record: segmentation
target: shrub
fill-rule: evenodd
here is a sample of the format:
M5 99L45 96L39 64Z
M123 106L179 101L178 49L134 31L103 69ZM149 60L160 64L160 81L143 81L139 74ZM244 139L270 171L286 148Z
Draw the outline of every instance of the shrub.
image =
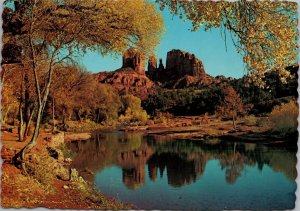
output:
M244 119L245 124L248 125L257 125L257 118L253 115L248 115L250 116L245 116Z
M124 95L123 97L122 95L122 100L124 108L124 114L121 114L119 118L119 121L122 123L127 122L131 122L144 121L148 119L150 117L146 114L148 113L141 107L141 101L139 98L132 95Z
M154 120L157 120L163 124L166 124L171 123L174 116L171 113L167 112L163 113L165 112L157 112L154 117Z
M64 156L65 158L69 158L73 159L76 155L76 153L69 149L65 143L64 143L60 145L59 148Z
M290 102L276 106L275 106L270 114L269 118L271 125L273 131L282 133L286 134L287 133L291 133L297 131L298 121L297 123L298 111L298 106L296 102L294 101L290 101Z

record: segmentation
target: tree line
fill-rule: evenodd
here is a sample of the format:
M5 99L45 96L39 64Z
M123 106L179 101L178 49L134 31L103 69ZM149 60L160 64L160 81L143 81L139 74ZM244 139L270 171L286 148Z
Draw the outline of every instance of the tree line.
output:
M168 112L177 115L202 115L207 113L212 115L218 113L222 104L227 96L235 97L241 100L238 104L242 103L245 107L246 113L257 115L271 112L274 107L282 103L287 103L291 98L295 99L298 97L297 88L298 84L297 82L298 76L297 74L298 66L285 68L289 71L292 78L287 79L286 83L281 82L280 77L277 71L267 73L265 79L266 87L263 89L250 82L246 76L242 78L230 80L220 77L216 77L216 79L220 79L221 82L205 86L197 86L180 89L158 89L157 93L142 102L143 106L149 114L153 115L158 112Z

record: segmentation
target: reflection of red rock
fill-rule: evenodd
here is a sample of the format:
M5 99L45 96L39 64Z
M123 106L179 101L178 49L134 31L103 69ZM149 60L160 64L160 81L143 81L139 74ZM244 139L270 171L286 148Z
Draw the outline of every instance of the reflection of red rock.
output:
M150 163L149 165L148 163L148 170L149 176L152 181L156 181L157 176L158 168L157 166Z
M123 181L126 186L131 189L136 189L145 183L145 166L148 159L153 153L152 149L148 147L147 143L143 143L137 150L124 152L120 153L117 158L117 164L122 167L123 171Z

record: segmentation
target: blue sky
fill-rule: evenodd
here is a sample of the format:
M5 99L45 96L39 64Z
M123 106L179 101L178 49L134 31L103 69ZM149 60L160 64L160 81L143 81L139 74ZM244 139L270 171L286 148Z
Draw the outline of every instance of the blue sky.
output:
M185 24L178 16L171 15L167 9L162 13L164 18L166 31L156 49L157 60L161 57L165 66L167 52L173 49L180 49L195 54L197 58L203 62L206 73L207 73L213 76L221 75L238 78L242 77L245 71L241 56L237 53L229 35L227 35L227 51L226 51L224 39L222 37L219 29L212 29L206 32L201 28L195 32L190 32L191 24L188 20ZM82 59L80 63L88 70L94 73L105 71L112 71L121 67L122 63L122 59L121 56L102 56L96 52L88 52Z

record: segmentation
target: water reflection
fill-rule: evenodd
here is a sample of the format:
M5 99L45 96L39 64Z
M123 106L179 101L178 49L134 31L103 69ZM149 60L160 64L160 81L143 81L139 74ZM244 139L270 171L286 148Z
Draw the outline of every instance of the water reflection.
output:
M138 145L140 146L136 149L122 152L117 155L117 160L116 164L122 168L122 174L123 182L128 188L132 189L136 189L145 183L145 166L147 162L147 161L151 156L153 154L153 150L149 147L148 147L147 143L144 142Z
M265 165L269 166L275 171L282 173L293 182L297 176L296 167L296 149L288 147L269 147L264 145L227 142L219 140L213 140L204 142L197 142L177 140L168 140L159 136L144 137L140 134L113 132L115 133L95 133L93 139L86 141L69 143L69 147L78 155L74 158L72 165L81 171L81 175L92 182L94 178L93 172L98 172L107 167L114 166L119 166L122 170L122 181L127 188L135 190L144 185L146 174L154 183L158 177L162 177L166 171L168 184L178 188L194 182L200 178L204 174L207 162L210 160L219 160L220 170L224 171L224 176L227 184L235 184L247 166L258 168L261 172Z

